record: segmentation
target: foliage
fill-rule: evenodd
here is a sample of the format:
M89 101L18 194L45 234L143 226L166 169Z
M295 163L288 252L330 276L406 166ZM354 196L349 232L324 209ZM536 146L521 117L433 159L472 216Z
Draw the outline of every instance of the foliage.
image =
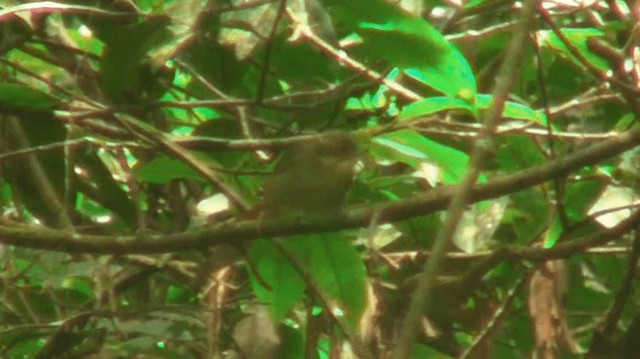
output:
M271 1L104 1L4 2L0 14L0 202L3 212L0 218L0 358L142 357L179 358L265 358L392 357L407 307L425 303L412 351L414 358L551 356L632 357L638 349L638 294L632 291L639 251L637 196L640 70L632 10L622 1L597 1L586 5L541 1L528 41L514 50L506 47L522 16L514 1L474 0L462 5L436 0ZM344 207L329 211L274 214L261 207L264 180L295 159L315 157L296 153L313 147L331 153L317 153L322 172L297 179L318 182L300 188L332 189L331 177L344 178L340 159L341 151L325 143L328 132L350 133L358 148L357 174ZM431 249L448 215L447 206L473 169L480 170L444 259ZM434 296L413 295L425 262L439 263L436 268ZM517 76L503 79L501 69L511 51L523 51ZM504 106L496 130L485 126L492 106ZM513 80L508 98L500 98L493 86Z

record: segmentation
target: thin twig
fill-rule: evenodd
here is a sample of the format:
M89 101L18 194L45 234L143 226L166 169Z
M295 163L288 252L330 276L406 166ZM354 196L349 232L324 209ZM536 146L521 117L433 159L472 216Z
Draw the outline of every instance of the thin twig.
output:
M326 217L309 217L303 222L291 219L242 221L207 227L197 231L166 235L141 234L137 236L115 236L77 235L69 236L68 232L49 230L25 226L0 225L0 243L22 247L53 250L74 253L162 253L201 248L226 243L236 244L257 238L273 236L284 236L332 231L342 229L368 226L373 216L379 213L381 221L385 223L404 220L444 210L458 189L457 185L440 188L405 199L366 207L350 208L344 213L331 214ZM474 186L471 191L469 204L506 195L543 183L559 175L575 171L638 146L640 142L640 129L635 129L577 151L541 165L509 175L496 177L489 182ZM638 222L639 214L635 214L612 229L605 230L583 241L571 241L559 244L550 250L510 247L504 250L498 250L498 255L507 255L513 258L535 259L539 258L550 259L569 256L590 247L602 245L635 228L634 220Z
M289 16L293 23L294 27L294 41L298 38L308 41L326 54L330 56L340 63L353 71L361 74L375 82L383 84L395 93L404 98L409 100L416 101L423 98L414 92L408 89L396 82L385 78L382 74L370 69L363 64L351 58L345 52L336 49L314 33L308 25L299 19L297 15L291 11L288 11Z
M609 312L602 325L600 332L606 335L607 334L613 333L621 316L626 303L633 292L633 282L636 278L640 256L640 228L635 231L635 233L631 253L629 257L629 261L627 270Z
M526 274L517 279L515 283L512 285L498 309L494 313L492 317L480 333L475 336L471 343L457 359L465 359L469 357L477 346L489 335L497 330L497 325L507 312L507 310L511 305L526 283L532 272Z
M273 23L267 38L264 53L262 65L262 69L255 98L257 104L261 103L264 98L270 66L271 55L273 50L273 41L274 41L277 29L287 9L287 0L280 0L280 4L277 11L276 15L273 20Z
M186 149L175 143L162 132L151 126L143 123L127 116L122 116L118 118L123 126L129 126L134 133L141 135L144 139L148 140L157 145L168 154L181 160L195 171L221 190L241 211L245 211L249 208L249 204L247 200L241 196L239 192L229 186L207 165L197 158Z
M411 351L423 313L431 307L436 279L444 261L448 246L457 230L459 222L471 197L471 190L491 152L491 143L490 139L499 123L506 99L517 72L519 63L523 55L525 42L535 15L536 0L528 0L524 4L518 28L511 39L493 94L493 102L491 107L484 113L483 120L484 127L482 136L474 144L471 156L470 167L461 183L454 194L448 207L446 219L434 242L432 249L432 256L423 269L409 307L404 319L399 336L394 349L394 358L401 359L408 359L411 355Z
M346 336L354 351L360 358L372 358L372 356L364 346L359 338L341 316L336 315L330 299L324 292L313 276L306 268L304 264L297 258L295 254L286 247L278 238L269 240L276 248L290 263L307 284L326 312Z

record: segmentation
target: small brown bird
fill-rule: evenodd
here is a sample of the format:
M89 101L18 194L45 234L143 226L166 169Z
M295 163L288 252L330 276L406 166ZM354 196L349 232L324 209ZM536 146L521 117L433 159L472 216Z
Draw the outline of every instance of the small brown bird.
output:
M287 150L276 167L274 173L267 178L263 188L265 211L268 216L279 216L287 214L324 214L339 210L344 206L347 193L353 182L355 171L355 167L359 154L355 136L348 133L330 133L315 139L299 143Z

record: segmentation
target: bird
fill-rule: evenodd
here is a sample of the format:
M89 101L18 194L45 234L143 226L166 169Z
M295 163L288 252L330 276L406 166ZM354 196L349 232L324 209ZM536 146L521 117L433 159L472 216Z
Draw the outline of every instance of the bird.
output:
M263 200L266 215L271 217L291 215L305 215L316 214L321 215L342 210L345 205L347 194L352 185L354 180L356 164L359 158L359 150L355 135L347 132L332 132L307 140L299 142L287 149L275 167L274 172L265 179L263 190Z

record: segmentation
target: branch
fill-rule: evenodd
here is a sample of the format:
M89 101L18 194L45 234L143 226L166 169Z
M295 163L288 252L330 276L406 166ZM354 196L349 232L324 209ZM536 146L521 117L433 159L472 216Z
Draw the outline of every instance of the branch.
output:
M621 318L626 305L634 291L633 284L634 279L637 278L639 260L640 258L640 232L636 230L628 265L627 271L624 276L617 292L613 303L599 331L602 337L613 336L610 334L615 333L617 325Z
M242 242L262 237L295 235L334 231L342 229L369 226L373 215L379 215L381 223L399 221L436 212L445 209L458 187L452 186L438 189L403 200L361 208L353 208L345 214L336 213L326 217L310 217L303 220L286 218L286 219L227 222L197 231L166 235L108 236L73 234L68 232L13 224L0 218L0 243L22 247L77 253L125 254L177 252L229 243L236 245ZM640 129L636 129L609 140L604 141L536 167L521 171L517 173L496 178L490 182L471 188L469 204L506 195L543 183L557 176L566 174L629 150L640 144ZM543 253L539 250L535 249L536 253Z
M472 150L470 164L464 177L454 193L449 204L445 221L434 241L432 249L432 255L420 274L417 286L402 324L401 330L394 349L394 358L405 359L411 357L411 350L416 337L422 315L432 304L436 279L442 269L447 250L457 230L466 206L472 198L472 189L485 165L489 161L493 144L492 137L499 123L511 87L515 80L524 51L524 45L534 18L536 1L530 0L524 3L518 27L511 39L493 91L492 104L483 115L483 127L480 138L475 141Z
M237 191L226 183L216 172L211 170L207 165L184 148L168 139L163 132L155 128L144 123L128 117L123 116L121 120L123 125L129 126L135 131L150 139L161 149L166 153L182 161L220 190L226 196L242 211L248 210L249 204L245 198Z
M466 359L470 357L475 349L478 348L482 341L487 340L488 336L497 331L499 326L508 312L508 309L521 291L527 281L530 277L530 272L523 276L518 278L508 291L500 306L495 310L491 318L484 328L476 335L471 343L457 359Z
M381 83L400 96L408 100L416 101L422 99L422 97L409 89L394 81L387 79L381 74L369 68L365 65L348 56L346 53L335 48L314 33L308 24L303 21L293 12L289 10L288 14L293 24L294 29L294 33L291 38L291 42L301 39L308 41L318 49L327 55L335 59L337 62L351 70L364 76L377 83Z
M46 172L43 168L41 160L34 154L32 153L27 155L24 161L15 165L18 167L24 167L19 171L15 171L19 174L17 180L29 179L29 187L37 192L46 211L44 216L49 223L60 229L73 230L73 223L68 214L62 199L60 197ZM16 147L20 149L25 149L30 147L29 141L18 119L16 118L2 119L5 123L5 145L9 147Z

